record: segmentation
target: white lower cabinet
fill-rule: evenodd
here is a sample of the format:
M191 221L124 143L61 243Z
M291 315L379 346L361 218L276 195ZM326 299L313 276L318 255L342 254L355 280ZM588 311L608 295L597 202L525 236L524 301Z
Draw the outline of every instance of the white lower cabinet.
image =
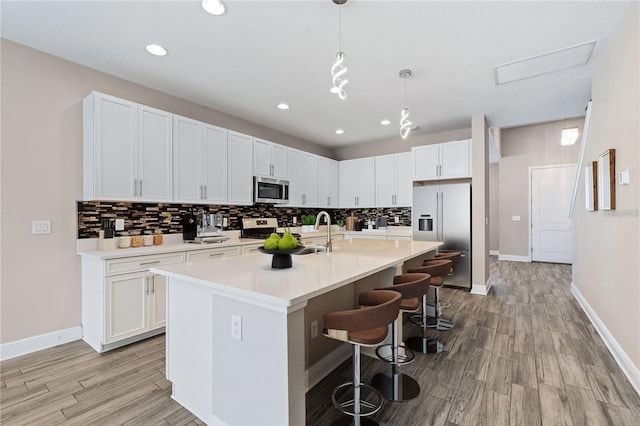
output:
M83 339L99 353L152 336L163 332L166 321L166 277L149 273L150 267L184 262L184 252L177 252L158 255L140 256L104 260L86 256L82 256L82 315Z

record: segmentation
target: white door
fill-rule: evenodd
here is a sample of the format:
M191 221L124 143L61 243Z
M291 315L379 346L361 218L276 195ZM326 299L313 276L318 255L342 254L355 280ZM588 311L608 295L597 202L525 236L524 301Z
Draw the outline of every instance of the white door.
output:
M227 203L227 130L222 128L205 124L203 134L203 153L202 158L203 162L202 175L202 198L210 204L222 204Z
M433 144L431 145L421 146L412 148L412 154L414 165L413 169L414 171L414 180L433 180L439 178L438 170L439 162L439 144Z
M245 135L237 132L229 131L227 148L228 158L228 203L238 205L253 205L253 141L251 136Z
M373 156L368 158L363 158L358 160L358 195L357 197L358 207L376 207L375 196L375 161Z
M173 129L173 173L174 179L173 186L174 201L178 202L193 203L201 202L203 195L202 183L200 181L201 146L202 130L202 123L188 118L178 116L174 116Z
M358 169L358 160L345 160L339 162L339 205L343 208L352 208L357 206L356 199L358 193L357 189Z
M395 204L397 206L411 206L412 202L412 179L413 173L411 152L395 154L396 189Z
M289 184L289 200L288 204L291 206L303 206L304 186L304 179L305 171L303 161L303 152L289 148L288 153L288 164L289 170L288 174Z
M318 170L317 160L317 156L313 154L303 153L303 163L302 161L304 172L303 176L304 182L303 187L304 191L303 204L309 207L317 207L318 203L317 196L317 184L318 178L317 174Z
M395 203L395 158L393 154L389 155L379 156L375 157L375 175L376 207L392 207Z
M440 171L439 175L441 179L459 178L470 177L469 169L470 149L470 140L459 140L461 141L456 141L440 144Z
M172 200L172 114L142 105L138 105L138 155L137 159L138 191L138 199L145 201L168 202Z
M286 179L287 175L287 151L286 147L276 144L271 145L271 153L272 175L275 178L282 179Z
M153 330L162 327L166 326L166 277L161 275L152 274L150 278L149 303L149 330Z
M263 176L271 176L271 143L260 139L255 138L253 144L253 169L254 175Z
M571 222L568 216L571 198L572 186L575 176L576 166L559 166L547 168L532 169L531 174L531 243L532 261L562 263L572 263L572 251Z
M145 271L135 273L111 276L105 279L106 305L106 336L105 343L110 343L148 331L147 312L147 296L149 289L148 279L149 273Z

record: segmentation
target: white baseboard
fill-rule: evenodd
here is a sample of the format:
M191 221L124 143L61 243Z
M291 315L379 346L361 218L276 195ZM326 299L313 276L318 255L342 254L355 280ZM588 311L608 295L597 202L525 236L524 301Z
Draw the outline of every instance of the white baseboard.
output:
M499 260L513 261L522 262L531 262L531 258L530 256L526 256L510 255L499 254L498 257Z
M7 343L0 345L0 360L2 361L41 350L82 339L82 326L77 326L66 329L27 338L12 342Z
M612 355L638 394L640 395L640 369L634 365L632 361L605 325L598 316L573 282L571 284L571 291L574 296L594 326Z
M487 282L483 285L472 284L471 290L470 293L473 294L486 296L490 290L490 289L492 285L492 281L491 277L486 281Z
M490 250L489 252L490 256L499 256L499 251L497 250Z
M351 349L351 345L344 344L340 346L307 369L305 373L305 379L306 391L308 391L312 388L342 363L350 357L352 352Z

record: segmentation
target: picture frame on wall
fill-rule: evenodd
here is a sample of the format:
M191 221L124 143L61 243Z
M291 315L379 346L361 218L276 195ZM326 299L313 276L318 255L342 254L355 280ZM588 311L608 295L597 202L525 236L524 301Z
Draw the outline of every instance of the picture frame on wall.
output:
M599 156L598 161L597 186L598 188L598 208L601 210L615 210L615 149L608 149Z
M598 180L598 163L594 161L587 164L584 171L585 177L585 193L586 211L594 211L598 210L598 188L597 184Z

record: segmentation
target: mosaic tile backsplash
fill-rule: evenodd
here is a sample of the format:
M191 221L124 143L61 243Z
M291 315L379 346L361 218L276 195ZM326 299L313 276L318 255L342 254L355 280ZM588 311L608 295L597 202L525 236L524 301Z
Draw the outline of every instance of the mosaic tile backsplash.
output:
M251 206L205 205L179 204L161 204L128 202L90 201L77 201L78 221L78 238L97 238L102 218L125 218L125 232L135 231L158 230L165 234L182 232L182 214L201 209L207 212L223 214L227 218L228 226L224 230L240 230L240 220L245 217L276 217L280 226L293 226L292 218L297 216L298 224L302 215L317 215L320 211L325 210L331 215L333 224L340 219L345 219L352 214L363 218L372 220L378 217L384 217L388 219L388 225L411 226L411 207L395 208L339 209L276 207L271 204L256 204ZM392 219L399 216L399 223L395 224Z

